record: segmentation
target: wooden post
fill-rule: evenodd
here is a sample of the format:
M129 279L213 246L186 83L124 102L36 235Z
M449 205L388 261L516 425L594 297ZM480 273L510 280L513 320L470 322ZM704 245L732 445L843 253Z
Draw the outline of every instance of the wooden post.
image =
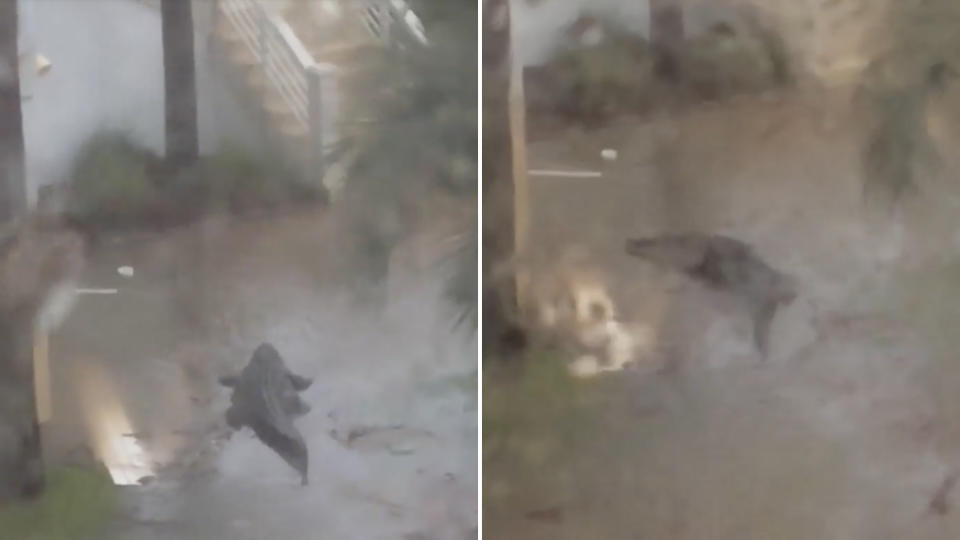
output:
M527 170L525 98L523 82L523 66L512 46L509 52L510 70L509 105L510 135L512 154L514 193L514 257L521 256L526 253L530 226L530 194ZM522 312L527 303L525 301L529 278L525 273L518 271L514 273L518 312L522 317ZM511 44L515 41L511 34Z
M53 410L49 356L49 335L45 334L35 334L33 354L37 421L41 424L49 421L52 417L52 408Z
M522 88L519 84L519 67L511 55L511 31L509 1L505 0L484 0L482 16L483 47L482 52L483 83L482 88L483 120L482 143L483 147L481 192L483 204L483 228L481 232L483 255L481 262L483 307L482 315L484 351L500 357L509 356L525 345L525 336L519 325L518 280L515 272L507 278L502 270L513 265L518 248L523 249L527 235L527 193Z

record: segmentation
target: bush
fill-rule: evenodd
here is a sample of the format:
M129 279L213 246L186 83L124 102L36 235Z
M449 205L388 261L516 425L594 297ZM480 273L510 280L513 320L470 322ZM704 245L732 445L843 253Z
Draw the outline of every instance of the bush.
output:
M617 113L625 111L644 111L654 104L660 87L654 73L654 57L646 41L610 23L603 25L606 38L602 42L595 45L565 50L558 54L540 70L544 74L545 88L544 93L554 96L551 100L558 113L588 124L596 124L607 120Z
M106 470L75 467L65 467L49 472L47 479L47 487L42 497L34 501L15 503L0 510L0 533L6 538L21 540L77 540L98 538L114 512L118 501L115 488Z
M243 214L261 209L270 210L294 203L316 201L320 196L320 190L304 183L295 168L278 156L265 153L255 153L235 145L228 145L202 162L195 176L194 182L202 187L209 207L237 214Z
M136 143L124 133L106 132L96 135L82 147L74 163L67 207L68 213L74 222L84 227L100 229L158 227L186 223L209 211L223 211L243 215L260 210L274 210L288 205L315 202L322 199L322 191L303 182L296 168L283 159L269 153L255 152L229 144L213 155L201 158L195 166L175 172L166 167L162 159Z
M133 224L150 214L159 195L151 178L150 170L161 160L147 149L136 144L127 135L116 132L105 132L93 136L81 149L73 165L71 190L68 212L82 221L91 220L108 227L116 227Z
M747 17L742 25L717 24L706 33L686 39L678 47L679 80L663 80L656 72L657 56L646 40L610 21L599 21L604 37L603 41L594 45L563 49L545 65L525 70L528 102L534 112L556 113L589 126L599 125L622 113L644 113L670 96L689 100L720 99L743 93L759 92L788 81L790 77L784 45L776 34L763 28L759 22Z
M772 87L781 75L773 52L762 38L746 31L722 23L715 26L706 34L687 40L680 55L681 71L685 82L693 93L692 97L704 99L720 99L743 93L759 92Z

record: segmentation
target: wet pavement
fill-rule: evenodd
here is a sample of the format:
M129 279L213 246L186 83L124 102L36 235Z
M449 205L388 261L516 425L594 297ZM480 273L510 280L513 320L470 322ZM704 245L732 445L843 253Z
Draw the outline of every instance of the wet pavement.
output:
M960 527L956 491L945 497L947 510L933 500L959 463L957 339L950 322L956 317L957 273L957 188L948 172L957 170L956 152L944 151L944 178L924 178L920 194L906 203L901 213L881 218L862 211L855 127L826 132L816 126L817 114L798 102L745 100L713 105L659 122L625 122L602 130L557 132L530 145L530 168L602 170L602 178L531 178L533 256L550 262L569 247L582 247L606 281L618 311L626 322L646 323L656 329L657 345L676 367L672 372L647 375L627 371L563 385L553 393L536 384L484 383L485 422L497 423L498 439L484 443L484 531L498 539L666 539L955 538ZM799 279L800 300L774 319L771 357L763 364L751 351L749 322L721 295L645 266L622 253L625 238L685 231L719 232L749 241L767 261ZM617 149L620 158L610 163L599 157L603 148ZM939 142L945 150L957 146L956 132ZM499 389L499 416L487 419ZM545 395L522 399L533 390Z
M240 224L216 220L165 235L140 235L105 243L94 252L83 286L118 289L118 294L82 296L68 320L50 341L55 395L53 420L44 429L49 454L60 456L85 440L112 470L137 469L147 485L123 487L123 510L109 538L132 540L188 538L335 538L340 539L465 538L476 524L477 480L476 339L453 331L441 294L442 272L435 266L397 268L391 279L391 299L383 313L373 314L353 309L324 268L337 251L324 247L320 215L302 214L293 217ZM275 345L291 369L316 381L302 395L313 411L297 421L310 451L310 484L302 488L296 473L246 430L230 434L222 419L230 393L215 382L217 376L238 371L263 340ZM136 270L132 278L121 277L115 269L128 264Z

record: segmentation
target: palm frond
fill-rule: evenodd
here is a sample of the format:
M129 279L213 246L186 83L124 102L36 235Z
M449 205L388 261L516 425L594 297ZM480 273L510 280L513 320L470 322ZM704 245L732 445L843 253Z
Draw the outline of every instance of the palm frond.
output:
M403 234L412 228L423 206L433 200L431 192L443 191L475 206L477 194L478 98L477 73L476 4L460 0L423 0L410 2L425 27L429 45L423 46L408 40L401 46L383 47L364 51L364 66L351 81L342 139L336 152L353 156L347 167L343 203L351 206L350 214L358 230L376 229L376 221L386 214L399 217ZM472 230L463 232L456 250L445 296L458 311L457 324L477 323L477 231L475 222Z
M864 72L860 80L859 96L874 121L861 150L865 198L895 203L906 194L916 191L918 167L925 165L934 167L939 163L938 151L926 128L925 115L930 95L943 88L948 77L956 72L960 59L960 34L955 31L960 22L960 4L952 0L903 0L892 4L888 14L881 49Z

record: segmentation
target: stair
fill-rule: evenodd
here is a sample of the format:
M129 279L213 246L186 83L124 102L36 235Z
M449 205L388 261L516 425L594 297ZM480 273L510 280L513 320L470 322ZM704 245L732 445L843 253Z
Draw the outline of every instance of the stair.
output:
M341 101L340 110L345 111L353 108L349 102L352 87L369 67L364 60L372 49L381 46L365 27L357 11L357 4L342 2L353 7L345 7L338 13L330 7L337 4L328 0L264 0L267 7L283 17L316 62L337 65L337 86ZM219 67L223 68L250 109L262 114L267 140L276 141L282 151L292 158L309 160L311 148L311 134L309 128L297 115L280 93L268 84L258 56L227 17L221 4L211 39L211 47ZM231 4L230 9L238 9L237 4Z

